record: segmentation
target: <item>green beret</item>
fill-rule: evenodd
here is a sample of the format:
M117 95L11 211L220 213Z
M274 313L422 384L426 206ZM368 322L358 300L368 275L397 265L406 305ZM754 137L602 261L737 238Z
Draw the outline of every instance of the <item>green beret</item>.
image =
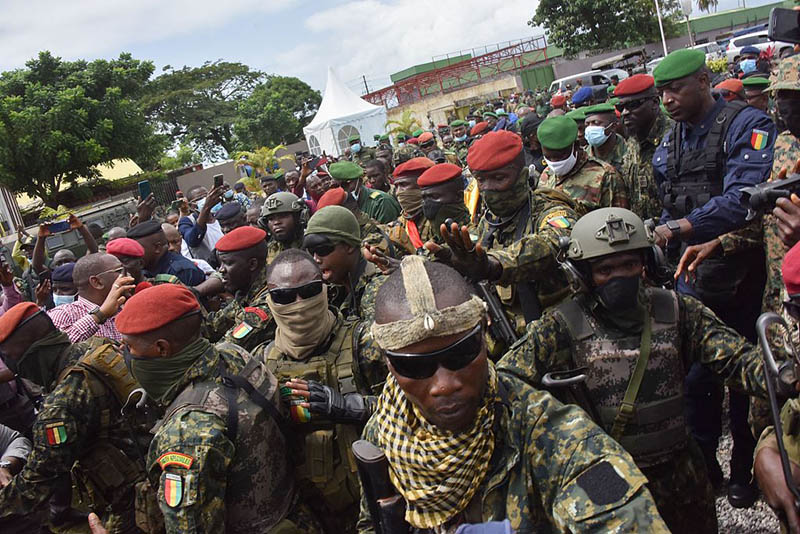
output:
M618 97L613 97L615 98L611 98L606 102L614 106L620 102L620 98Z
M568 118L573 119L573 121L585 121L586 116L585 111L586 107L582 107L573 110L563 115Z
M373 136L373 140L376 141L380 140L380 134L374 134Z
M322 234L332 238L332 241L343 242L356 246L359 246L361 242L361 232L357 219L349 209L336 205L330 205L322 208L315 212L306 225L305 236L312 234Z
M496 119L498 118L497 114L493 112L487 111L488 112L483 112L482 117L484 118L488 116L488 117L492 117Z
M379 141L388 141L389 139L389 135L387 134L382 134L384 135L380 135L378 138Z
M466 121L458 119L450 123L450 127L453 128L464 126L467 126L468 123Z
M404 140L409 138L409 136L407 133L403 132L399 132L395 134L395 135L398 140Z
M328 170L331 177L336 180L343 181L347 181L359 179L363 174L362 168L356 163L348 161L341 161L330 165Z
M613 94L617 86L611 85L607 87L607 94Z
M582 110L586 118L587 117L592 114L607 113L613 113L616 111L614 105L607 103L602 103L582 108L578 108Z
M504 111L499 111L501 112L497 112L496 114L498 117L501 116L507 117L508 115L508 113Z
M678 79L688 76L696 72L705 65L705 53L699 49L680 49L672 52L665 57L656 67L653 72L656 86L662 85L672 81Z
M416 130L411 133L412 137L418 137L424 133L424 130L422 129L418 129Z
M577 123L566 115L547 118L539 126L537 132L537 137L541 145L546 148L553 150L560 150L568 147L574 143L577 138L578 132Z
M359 141L360 139L360 135L358 134L354 134L352 135L351 135L347 138L348 142L348 143L352 143L354 141Z
M743 87L746 89L756 89L765 90L769 87L770 81L768 78L760 76L751 76L742 80Z

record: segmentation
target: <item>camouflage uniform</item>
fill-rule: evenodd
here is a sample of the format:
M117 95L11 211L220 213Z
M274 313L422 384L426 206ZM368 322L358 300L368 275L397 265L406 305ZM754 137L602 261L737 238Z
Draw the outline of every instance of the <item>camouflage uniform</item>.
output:
M628 208L628 199L625 184L622 178L610 164L591 157L584 151L578 149L576 163L573 169L564 176L555 176L549 167L544 169L540 176L539 183L540 187L546 187L563 191L577 201L580 208L579 214L584 214L601 207L617 207Z
M363 167L366 162L371 160L376 159L376 152L375 148L362 146L361 150L356 154L351 154L350 161L358 164Z
M416 145L410 144L406 144L393 152L392 160L394 167L396 167L405 162L416 157L425 157L425 154Z
M623 163L626 151L627 151L626 140L618 134L614 134L616 137L616 143L612 152L605 158L601 158L597 153L597 148L587 144L586 150L587 154L596 159L608 163L614 167L620 175L624 178L623 169Z
M258 345L274 338L275 324L271 317L267 302L266 265L246 292L237 292L236 296L223 309L208 315L203 324L203 336L213 342L219 341L223 336L225 341L236 344L248 350L254 349Z
M717 532L713 495L700 451L689 439L683 413L683 380L691 363L698 362L707 366L737 389L760 396L766 396L760 352L717 318L712 311L693 298L662 289L647 289L640 292L640 300L650 311L652 329L651 352L644 377L639 387L634 414L618 440L634 457L649 481L649 487L666 522L674 532ZM599 318L594 311L597 302L584 294L559 305L537 321L528 325L527 333L498 364L498 368L516 375L538 388L547 372L587 367L583 407L600 419L599 424L611 434L641 344L641 332L626 334ZM565 399L575 402L577 398L565 393Z
M146 448L150 437L148 431L154 421L129 407L124 416L120 413L130 394L138 385L130 374L122 356L114 345L102 345L83 356L63 372L58 384L46 398L33 427L33 449L24 468L0 493L0 519L12 514L27 515L44 503L62 483L64 477L72 476L73 485L78 491L73 497L73 503L79 503L81 509L94 511L107 516L106 522L109 532L128 531L134 526L134 486L145 477L140 451ZM72 349L64 353L66 363L77 354Z
M158 502L168 534L184 534L233 532L258 534L278 531L289 533L319 532L319 527L304 507L297 506L294 481L286 452L286 441L274 419L262 420L260 424L270 426L263 432L251 432L247 422L256 423L247 393L235 388L239 431L231 436L228 424L230 412L221 372L233 375L244 374L251 381L264 380L257 389L280 410L275 377L262 373L254 362L247 363L234 345L208 345L179 381L165 393L160 402L167 408L165 417L157 428L147 455L147 472L152 485L158 487Z
M498 376L504 398L494 428L495 446L486 477L465 511L465 521L473 523L508 519L514 532L524 533L587 532L668 532L645 485L647 481L627 453L575 407L563 405L546 392L535 389L512 376L499 371ZM362 495L358 534L374 533L365 500ZM376 422L372 418L364 429L363 438L377 445ZM608 478L600 480L604 473Z
M267 243L267 266L271 263L278 254L287 249L294 248L302 248L302 235L292 241L287 245L274 239L270 238Z
M520 283L533 282L535 286L534 297L538 297L542 309L557 303L568 294L568 283L555 258L558 237L567 236L578 217L574 209L574 202L562 192L541 187L530 193L530 213L524 221L518 222L524 208L520 210L519 215L501 227L492 227L487 215L483 216L477 226L478 242L482 243L490 256L499 261L503 268L503 275L497 282L497 292L519 334L524 332L526 323L518 296ZM521 229L518 224L525 224Z
M466 163L469 146L469 138L464 141L454 141L452 148L459 160Z
M355 215L360 228L360 233L362 242L378 248L384 254L391 257L396 257L395 249L388 236L384 231L379 223L359 209Z
M360 425L333 423L314 413L310 422L293 424L292 428L298 441L294 446L295 471L304 500L328 526L330 532L350 532L355 525L359 490L355 463L350 446L359 437ZM327 348L302 360L295 360L283 354L271 343L257 349L256 356L263 361L281 384L292 378L311 379L332 387L343 394L358 392L366 397L367 406L374 407L374 397L381 389L387 374L382 354L372 340L367 323L346 320L336 311L336 321L325 344Z
M343 286L329 286L329 302L338 309L346 319L357 319L369 323L374 317L375 294L386 278L378 268L372 263L360 258L354 274L358 277L351 295Z
M663 209L662 203L654 177L652 164L653 154L667 131L672 128L673 122L665 113L660 112L645 140L640 142L635 136L631 136L627 139L622 168L620 172L627 186L630 205L630 209L644 220L651 218L660 217Z

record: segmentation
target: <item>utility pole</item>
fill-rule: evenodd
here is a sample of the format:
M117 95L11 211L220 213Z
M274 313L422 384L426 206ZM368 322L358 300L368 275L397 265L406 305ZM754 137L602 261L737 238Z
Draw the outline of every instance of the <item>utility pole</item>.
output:
M658 0L654 0L655 2L656 9L661 38L664 52L664 58L668 55L667 47L663 29L662 21L661 17L659 4Z
M362 77L365 89L365 94L369 94L370 92L369 87L368 89L367 81L365 75L362 75Z

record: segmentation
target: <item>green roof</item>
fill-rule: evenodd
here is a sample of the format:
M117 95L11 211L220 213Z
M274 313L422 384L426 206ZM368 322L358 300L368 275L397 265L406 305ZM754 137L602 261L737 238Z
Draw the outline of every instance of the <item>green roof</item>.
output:
M457 56L449 58L421 64L410 67L390 75L392 82L395 83L419 74L452 65L471 58L472 56L468 54Z
M754 7L740 8L690 17L689 23L695 33L707 32L717 30L730 30L738 26L761 23L765 22L769 19L770 10L775 7L785 7L790 8L794 6L793 0L787 0L783 1ZM681 26L685 34L685 24Z

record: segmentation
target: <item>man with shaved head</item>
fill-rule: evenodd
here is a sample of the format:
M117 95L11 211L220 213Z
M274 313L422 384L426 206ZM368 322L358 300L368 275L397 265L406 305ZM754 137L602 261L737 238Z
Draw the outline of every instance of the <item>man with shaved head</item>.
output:
M47 313L57 328L68 334L71 343L75 343L86 340L93 336L103 337L114 340L122 340L114 324L114 318L121 306L134 289L133 278L123 274L124 267L118 258L110 254L96 253L82 257L76 264L73 271L73 280L78 291L77 297L74 302L55 307Z
M422 532L454 531L459 525L509 520L513 532L593 532L613 530L628 532L668 532L645 485L646 480L627 453L577 408L561 404L550 395L496 369L487 356L485 334L487 319L485 303L475 296L459 273L444 264L428 262L419 256L407 256L378 292L372 335L384 354L390 374L362 436L382 450L388 461L391 481L406 503L405 521ZM369 506L363 493L358 529L361 534L375 532Z

